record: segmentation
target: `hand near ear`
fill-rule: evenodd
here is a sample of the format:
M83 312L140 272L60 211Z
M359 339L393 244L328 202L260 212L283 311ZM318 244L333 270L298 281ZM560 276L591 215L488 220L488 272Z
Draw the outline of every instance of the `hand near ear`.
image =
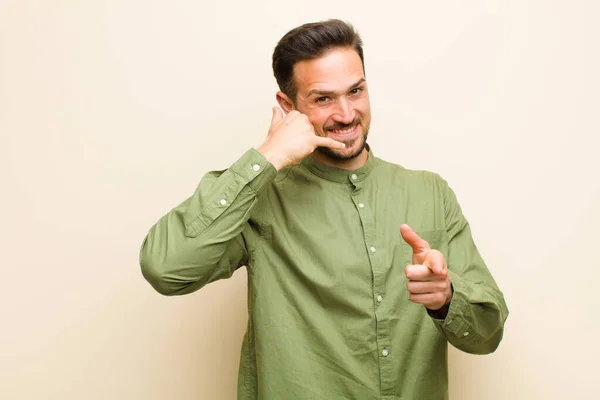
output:
M272 119L269 131L266 140L257 150L263 154L269 162L273 164L277 170L292 165L299 163L303 158L310 154L318 147L326 147L334 149L343 149L346 144L334 140L330 138L321 137L316 135L314 129L307 116L295 110L291 111L284 117L281 110L274 106Z

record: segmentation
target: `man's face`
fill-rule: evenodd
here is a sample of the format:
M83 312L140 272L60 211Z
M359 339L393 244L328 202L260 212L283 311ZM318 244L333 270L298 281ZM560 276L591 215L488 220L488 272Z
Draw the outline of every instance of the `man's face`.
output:
M361 154L364 149L371 119L369 97L361 60L357 52L351 48L338 48L317 59L301 61L294 66L294 77L297 89L296 104L295 108L300 112L307 115L313 126L317 135L334 139L345 143L346 147L341 150L332 150L328 148L317 149L332 160L348 160Z

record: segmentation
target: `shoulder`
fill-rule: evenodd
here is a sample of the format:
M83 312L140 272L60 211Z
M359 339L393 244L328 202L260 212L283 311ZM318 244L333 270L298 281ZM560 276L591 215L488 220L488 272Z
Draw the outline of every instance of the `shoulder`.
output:
M297 165L290 166L280 169L273 181L273 185L277 185L285 182L289 182L294 183L294 179L298 174L302 172L299 164Z
M398 164L380 159L377 159L376 167L380 175L390 177L396 181L400 181L410 186L436 188L440 189L448 185L446 181L438 172L428 170L410 169Z

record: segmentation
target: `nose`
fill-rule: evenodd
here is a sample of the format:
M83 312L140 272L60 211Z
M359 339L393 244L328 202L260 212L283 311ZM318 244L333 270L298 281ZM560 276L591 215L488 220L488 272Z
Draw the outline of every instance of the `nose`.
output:
M332 117L335 121L346 124L351 123L354 119L354 110L350 101L346 98L342 98L337 101L335 113Z

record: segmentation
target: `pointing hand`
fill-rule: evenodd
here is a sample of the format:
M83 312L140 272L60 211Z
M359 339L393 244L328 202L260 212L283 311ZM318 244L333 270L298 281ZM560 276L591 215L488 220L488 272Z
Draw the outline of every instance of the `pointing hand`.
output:
M445 259L443 255L439 250L431 249L429 243L421 238L407 225L403 224L400 228L400 232L403 238L412 248L412 263L406 266L405 271L408 281L408 289L410 296L410 300L418 304L422 304L430 310L438 310L451 302L453 291Z

